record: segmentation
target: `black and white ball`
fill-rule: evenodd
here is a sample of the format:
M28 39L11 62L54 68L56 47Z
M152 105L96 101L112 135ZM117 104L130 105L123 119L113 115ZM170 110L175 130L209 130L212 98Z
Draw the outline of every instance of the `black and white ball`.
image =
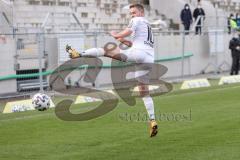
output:
M38 93L34 95L32 99L32 103L35 109L39 111L43 111L48 109L50 106L50 97L45 94L39 93Z

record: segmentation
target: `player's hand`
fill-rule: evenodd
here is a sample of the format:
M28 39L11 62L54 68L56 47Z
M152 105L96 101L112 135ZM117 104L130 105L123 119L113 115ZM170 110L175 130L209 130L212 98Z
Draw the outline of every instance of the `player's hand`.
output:
M236 49L239 50L240 50L240 46L237 46Z
M117 32L116 31L112 31L111 30L110 35L116 39L119 38L117 36Z
M123 44L129 47L132 47L132 42L122 38L120 38L116 39Z

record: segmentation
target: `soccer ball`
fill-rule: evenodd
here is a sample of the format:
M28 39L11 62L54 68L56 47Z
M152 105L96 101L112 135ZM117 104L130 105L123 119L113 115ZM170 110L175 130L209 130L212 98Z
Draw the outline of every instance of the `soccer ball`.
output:
M39 111L43 111L48 109L50 106L50 97L45 94L39 93L38 93L34 95L32 99L32 103L35 109Z

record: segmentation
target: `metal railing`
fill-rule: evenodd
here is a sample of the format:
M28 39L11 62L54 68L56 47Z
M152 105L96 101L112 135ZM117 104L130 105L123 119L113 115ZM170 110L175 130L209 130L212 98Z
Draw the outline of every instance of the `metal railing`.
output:
M105 43L103 42L112 41L108 33L104 31L88 32L73 32L51 33L46 33L40 29L37 33L35 32L24 32L20 28L13 34L7 33L1 35L7 39L11 39L14 41L13 46L17 46L15 47L16 52L14 58L14 64L17 66L20 58L25 56L33 60L38 60L38 68L36 68L40 71L33 76L38 78L37 79L28 81L18 81L17 87L18 87L17 91L24 91L39 88L42 93L47 87L47 75L51 73L50 67L49 57L52 55L49 52L51 49L47 48L47 43L46 45L48 39L58 39L64 37L72 38L75 37L83 37L86 43L83 48L101 47ZM172 60L170 59L177 59L181 61L180 73L179 78L183 78L186 74L186 69L187 67L190 71L193 66L191 66L190 61L190 55L186 60L186 53L190 52L196 52L192 48L188 46L194 38L200 35L196 36L194 31L190 31L190 35L186 35L186 31L156 31L155 29L154 34L156 38L155 42L156 44L156 48L159 48L158 44L162 47L167 47L169 46L164 46L157 41L165 39L170 47L165 51L171 54L166 53L166 56L161 56L163 51L161 49L161 54L157 53L156 58L156 62L167 62ZM210 31L202 30L202 36L209 36L212 32L216 33L215 39L216 37L217 39L217 34L223 35L227 34L227 30L217 31ZM206 68L203 68L204 72L209 66L214 66L214 73L216 74L220 69L216 61L214 61L206 65ZM8 74L4 75L0 75L0 84L2 80L7 80L7 78L3 78L9 76ZM216 55L211 55L212 58L217 59L219 54L214 54ZM30 46L34 48L31 49L25 49ZM215 40L215 44L219 45L216 39ZM48 64L43 66L43 61ZM178 52L177 56L173 54ZM226 48L224 52L228 52ZM163 61L164 57L167 61ZM187 74L191 74L189 70ZM175 42L171 42L172 39ZM179 45L175 45L176 42ZM55 50L53 46L52 50ZM22 52L23 49L26 52ZM108 63L104 65L110 65ZM17 71L18 67L15 67ZM21 76L20 74L15 76ZM54 42L58 43L57 41Z

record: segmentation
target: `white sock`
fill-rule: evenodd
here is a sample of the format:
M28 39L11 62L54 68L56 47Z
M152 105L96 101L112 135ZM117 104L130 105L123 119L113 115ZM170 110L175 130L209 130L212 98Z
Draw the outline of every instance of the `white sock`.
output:
M90 48L92 49L88 49L80 54L82 55L80 56L87 57L97 57L104 56L104 54L105 52L103 48Z
M142 98L142 99L144 103L149 116L150 121L151 120L155 120L154 108L154 104L152 98L150 96L146 96Z

